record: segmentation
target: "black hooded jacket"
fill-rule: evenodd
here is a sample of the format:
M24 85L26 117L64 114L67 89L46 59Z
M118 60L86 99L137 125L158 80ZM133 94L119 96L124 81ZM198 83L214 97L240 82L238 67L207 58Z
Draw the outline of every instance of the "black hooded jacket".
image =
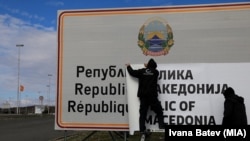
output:
M229 91L226 91L224 94L225 98L224 107L224 115L222 123L222 125L247 125L247 119L245 106L244 102L244 98L239 96L235 94L233 89L229 88Z
M127 69L130 75L134 77L138 78L139 82L138 90L137 95L140 98L153 98L158 96L157 91L157 84L159 73L157 69L157 65L155 61L152 59L150 59L148 63L146 68L139 69L137 70L132 70L134 69L130 66L127 67Z

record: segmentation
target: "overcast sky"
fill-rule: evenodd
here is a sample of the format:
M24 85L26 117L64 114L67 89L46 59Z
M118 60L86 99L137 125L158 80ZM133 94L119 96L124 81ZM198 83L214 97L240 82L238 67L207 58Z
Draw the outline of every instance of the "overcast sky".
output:
M88 1L80 0L24 0L26 1L18 0L0 0L0 107L2 107L3 103L9 102L12 107L16 106L17 95L18 61L18 51L17 44L22 44L25 46L20 48L20 84L24 86L24 90L21 94L21 106L28 105L39 104L38 96L43 96L44 100L43 104L48 104L48 92L49 78L48 74L52 74L51 79L51 89L50 94L51 104L55 104L56 90L57 40L57 10L80 9L116 8L135 7L164 6L171 6L193 4L223 3L240 2L249 2L250 0L195 0L191 1L185 0L181 1L167 0L95 0Z

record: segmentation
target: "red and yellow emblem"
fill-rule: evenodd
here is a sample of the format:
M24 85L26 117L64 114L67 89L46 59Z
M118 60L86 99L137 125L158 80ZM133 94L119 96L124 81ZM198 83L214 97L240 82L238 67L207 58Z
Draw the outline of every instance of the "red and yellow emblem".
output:
M144 55L156 56L167 55L169 52L170 48L174 45L173 34L172 30L169 24L162 18L158 17L154 17L149 19L142 25L142 26L139 31L138 38L138 45L141 49L142 50Z

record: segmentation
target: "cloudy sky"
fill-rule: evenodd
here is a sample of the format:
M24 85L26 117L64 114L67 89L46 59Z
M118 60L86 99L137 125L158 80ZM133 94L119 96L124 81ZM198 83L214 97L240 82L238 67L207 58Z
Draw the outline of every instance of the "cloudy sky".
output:
M223 3L240 2L249 2L249 0L193 0L192 2L185 0L182 1L166 0L93 0L89 1L79 0L0 0L0 107L2 107L3 103L9 102L13 108L16 104L17 98L18 76L18 49L16 45L21 44L25 45L20 48L20 84L24 86L24 90L21 94L21 106L28 105L39 104L38 96L43 96L44 100L43 104L48 104L49 79L51 83L50 95L50 103L51 105L55 104L56 90L57 39L57 10L82 9L115 8L134 7L165 6L171 6L191 4ZM49 78L48 74L52 74Z

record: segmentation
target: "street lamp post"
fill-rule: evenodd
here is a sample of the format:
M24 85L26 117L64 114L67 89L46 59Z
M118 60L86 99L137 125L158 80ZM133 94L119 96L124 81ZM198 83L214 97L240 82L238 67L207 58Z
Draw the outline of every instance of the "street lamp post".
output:
M19 114L19 108L20 102L19 98L20 94L20 81L19 83L20 79L20 48L24 46L23 44L17 44L16 47L18 47L18 72L17 87L17 112L15 113Z
M48 93L48 114L50 114L50 83L52 75L53 74L48 74L49 79L49 83L48 88L49 88Z

